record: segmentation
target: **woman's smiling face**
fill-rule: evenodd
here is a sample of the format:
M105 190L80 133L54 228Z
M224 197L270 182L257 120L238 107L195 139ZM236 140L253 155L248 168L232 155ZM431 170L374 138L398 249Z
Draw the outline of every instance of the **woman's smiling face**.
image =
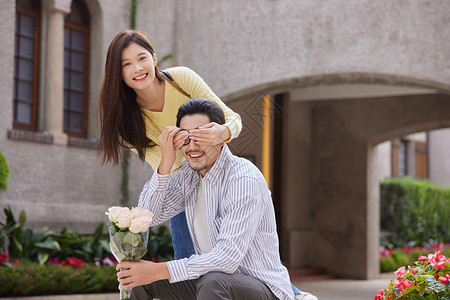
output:
M121 59L122 77L124 81L130 88L137 89L144 89L148 87L153 81L156 77L155 72L155 67L157 63L156 56L151 54L151 52L146 49L135 43L130 43L128 47L123 50L121 55Z

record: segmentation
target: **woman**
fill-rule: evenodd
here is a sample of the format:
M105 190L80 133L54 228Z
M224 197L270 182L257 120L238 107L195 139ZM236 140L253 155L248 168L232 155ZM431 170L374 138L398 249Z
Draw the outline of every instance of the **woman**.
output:
M162 157L158 143L158 136L166 126L175 126L178 108L191 97L203 97L215 102L222 108L226 117L226 122L224 126L212 123L197 130L190 130L189 136L200 143L207 143L218 144L238 136L241 130L241 121L240 116L227 107L195 72L185 67L177 67L166 70L165 75L159 71L157 57L154 49L147 37L138 31L125 30L118 33L111 42L107 54L105 66L105 71L99 97L100 134L99 149L102 155L103 164L112 163L118 165L124 149L129 148L138 154L140 159L147 162L156 170ZM175 258L180 258L188 256L194 252L193 245L189 235L184 213L171 219L171 228L174 245ZM186 139L188 135L187 131L180 131L176 137L175 142ZM177 152L177 159L174 165L173 170L181 165L182 158L181 154Z

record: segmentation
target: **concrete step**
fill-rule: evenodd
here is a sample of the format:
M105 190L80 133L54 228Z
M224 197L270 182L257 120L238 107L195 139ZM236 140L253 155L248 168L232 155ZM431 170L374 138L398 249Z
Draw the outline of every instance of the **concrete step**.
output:
M288 271L290 276L291 282L295 282L316 281L334 279L337 277L327 274L325 269L324 268L316 267L312 267L310 268L306 268L294 269L288 268Z

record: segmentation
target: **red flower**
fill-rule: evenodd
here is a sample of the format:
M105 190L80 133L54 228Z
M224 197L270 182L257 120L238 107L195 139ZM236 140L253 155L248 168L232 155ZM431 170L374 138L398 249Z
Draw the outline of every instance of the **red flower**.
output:
M1 253L0 254L0 263L4 263L9 261L9 258L7 253L5 252Z
M395 249L381 249L380 252L380 256L383 257L389 257L394 250Z
M394 280L393 283L396 287L397 286L400 291L405 289L411 286L411 281L407 280L402 281L396 280Z
M75 267L80 267L85 264L85 262L84 260L73 257L67 257L66 259L67 265Z
M448 274L444 277L440 277L438 278L441 283L445 284L449 283L450 279L446 276L449 276L450 277Z
M405 289L410 287L412 283L410 282L412 281L406 280L402 281L402 282Z
M21 261L17 259L15 259L11 261L11 264L21 264Z
M445 261L440 261L436 264L436 268L439 269L444 269L445 267Z
M394 272L397 276L402 276L406 273L406 269L405 266L403 266L399 268Z
M418 259L421 261L428 261L428 258L425 256L420 255L419 257L418 255Z

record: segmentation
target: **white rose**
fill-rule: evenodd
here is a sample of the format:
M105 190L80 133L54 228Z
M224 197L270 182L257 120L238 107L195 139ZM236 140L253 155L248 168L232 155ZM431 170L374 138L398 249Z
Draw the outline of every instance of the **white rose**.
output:
M135 233L140 233L141 231L142 223L140 218L134 218L131 222L131 224L129 228L130 232Z
M141 231L145 231L149 228L152 218L147 216L142 216L141 218L140 216L141 224Z
M134 207L130 210L132 211L135 218L140 218L138 217L146 216L151 218L154 215L147 209L145 209L137 207Z
M131 224L132 218L133 220L133 215L129 209L128 208L125 210L123 210L119 212L117 219L117 226L121 228L128 228Z
M141 217L133 219L129 228L130 231L134 233L138 233L147 231L149 227L151 220L152 219L146 216L141 216Z
M108 215L109 220L114 223L117 223L118 214L124 209L122 207L114 206L113 206L108 209L108 212L105 212L106 215Z

